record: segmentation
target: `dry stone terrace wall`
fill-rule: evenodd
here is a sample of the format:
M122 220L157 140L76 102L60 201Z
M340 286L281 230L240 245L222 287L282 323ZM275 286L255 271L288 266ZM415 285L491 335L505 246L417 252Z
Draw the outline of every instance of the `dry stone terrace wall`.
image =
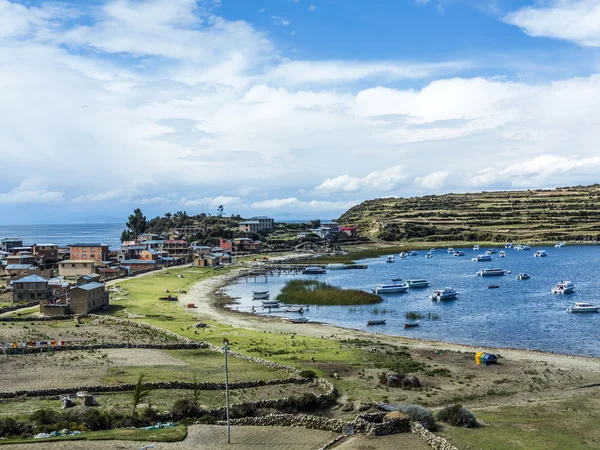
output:
M34 302L29 302L25 304L13 304L13 305L0 308L0 314L1 314L21 309L35 306L39 304L39 301L32 301Z
M420 437L425 443L431 447L436 450L460 450L454 446L444 438L438 436L424 428L420 423L416 422L412 422L410 426L412 432Z

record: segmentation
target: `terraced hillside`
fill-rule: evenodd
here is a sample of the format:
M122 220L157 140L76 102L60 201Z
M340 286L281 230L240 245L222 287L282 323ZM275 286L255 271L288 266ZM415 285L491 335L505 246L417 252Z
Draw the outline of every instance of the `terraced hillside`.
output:
M600 239L600 185L568 187L547 190L504 191L417 197L411 198L385 198L366 201L350 209L338 219L338 223L356 226L360 234L387 241L399 241L404 240L437 242L446 241L488 241L503 242L507 241L532 242L555 241L592 241Z

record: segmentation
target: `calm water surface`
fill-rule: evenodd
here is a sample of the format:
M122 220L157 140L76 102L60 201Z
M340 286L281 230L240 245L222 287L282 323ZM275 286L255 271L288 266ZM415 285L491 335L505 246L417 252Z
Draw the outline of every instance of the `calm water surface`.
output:
M383 303L366 306L313 306L304 315L312 320L365 331L482 346L521 348L600 357L600 313L572 314L565 312L568 306L577 302L600 303L600 247L575 246L559 248L547 247L548 258L533 257L536 248L529 251L506 250L505 259L493 254L493 262L474 262L470 259L483 251L464 249L466 257L453 257L444 249L435 250L433 258L427 259L424 251L400 261L397 254L395 263L386 263L386 257L362 260L369 268L365 270L328 271L326 275L273 277L246 284L243 280L225 289L230 296L240 297L238 309L248 311L253 306L261 313L268 314L259 307L260 301L252 301L252 290L268 289L274 299L288 279L314 279L344 288L369 291L378 284L390 282L392 278L423 278L434 283L434 287L413 290L405 294L385 294ZM430 312L438 314L441 320L431 321L423 319L419 328L403 329L406 311L416 311L425 315ZM432 302L429 297L433 288L453 287L460 292L457 300L445 302ZM552 295L549 290L560 280L572 280L576 286L576 293L569 295ZM477 277L474 272L485 267L500 267L511 271L510 275L498 277ZM386 325L366 327L367 320L386 318ZM520 271L531 275L531 279L520 281L515 278ZM270 314L288 317L300 315L281 311ZM500 284L500 289L488 289L488 284ZM388 312L381 314L383 307Z
M24 245L28 245L46 243L52 243L60 245L67 245L79 242L96 243L104 243L109 245L111 249L118 249L121 245L120 241L121 233L125 228L125 224L64 224L60 225L12 225L0 226L0 239L5 238L22 238Z

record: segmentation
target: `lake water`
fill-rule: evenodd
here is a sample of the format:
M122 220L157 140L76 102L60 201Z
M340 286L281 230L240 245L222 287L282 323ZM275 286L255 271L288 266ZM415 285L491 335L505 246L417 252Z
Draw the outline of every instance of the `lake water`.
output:
M63 224L59 225L6 225L0 226L0 239L5 238L22 238L24 245L30 245L36 243L52 243L60 245L67 245L80 242L95 243L104 243L109 245L111 249L119 249L121 244L120 239L122 231L126 228L124 224Z
M561 248L549 247L546 259L533 257L536 248L526 252L507 248L505 259L495 254L492 262L474 262L470 259L486 250L463 249L467 256L455 258L444 249L435 250L433 258L425 258L425 251L401 261L397 254L395 263L386 263L386 257L362 260L369 269L357 270L328 271L325 275L270 277L265 284L264 279L247 283L241 280L225 289L229 296L240 298L238 308L248 312L253 305L262 314L261 302L252 300L252 290L268 289L273 300L289 279L314 279L344 288L370 291L378 284L391 282L391 278L423 278L434 283L434 287L414 290L404 294L385 294L381 304L362 306L312 306L304 315L312 320L364 331L481 346L532 349L577 355L600 356L600 313L570 314L565 311L568 306L577 302L600 303L600 246L569 246ZM407 311L415 311L425 315L430 312L440 315L440 319L433 321L422 319L419 328L404 329L405 315ZM432 302L429 297L433 288L452 287L460 292L456 301ZM577 291L570 295L552 295L549 290L560 280L574 281ZM480 277L475 274L480 268L500 267L511 271L510 275L495 277ZM386 319L386 325L366 326L367 319ZM530 274L532 279L520 281L515 278L520 271ZM269 314L290 317L301 315L282 311ZM489 284L500 284L500 289L488 289Z

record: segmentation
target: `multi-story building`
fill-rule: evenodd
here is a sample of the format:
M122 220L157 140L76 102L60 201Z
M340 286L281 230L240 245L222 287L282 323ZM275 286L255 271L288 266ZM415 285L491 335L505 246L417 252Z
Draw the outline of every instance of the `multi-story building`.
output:
M220 248L227 251L235 253L243 252L252 253L260 253L261 241L256 240L256 241L249 238L234 238L233 240L229 240L221 238L220 241Z
M48 280L45 278L38 275L29 275L12 282L13 288L13 302L16 303L26 301L33 301L45 299L49 297Z
M259 232L265 230L270 230L274 229L274 219L268 217L260 216L250 218L246 221L240 222L239 227L240 231L251 232Z
M86 284L78 286L72 288L69 294L70 299L69 301L71 314L87 314L99 308L109 305L109 297L107 292L105 292L105 284L95 282L91 282Z
M94 260L100 262L109 261L109 247L107 244L93 243L78 243L69 245L70 249L70 256L71 260Z
M191 258L191 249L189 244L184 240L179 239L177 240L164 240L162 250L167 252L170 257L183 260L183 262L189 262Z
M63 277L72 278L76 278L80 276L92 274L96 272L96 262L93 260L66 260L62 261L58 264L59 268L59 276Z
M133 245L123 246L118 250L117 255L117 260L120 261L135 259L140 259L143 251L147 249L147 245L143 245Z
M7 264L32 264L36 261L35 260L32 254L28 253L24 253L20 254L12 255L6 257Z
M32 253L37 263L41 265L51 264L55 264L58 260L58 245L54 244L34 244L32 248Z
M20 247L24 244L23 243L22 239L18 238L5 238L0 241L0 250L6 252L11 252L11 249L15 247Z

